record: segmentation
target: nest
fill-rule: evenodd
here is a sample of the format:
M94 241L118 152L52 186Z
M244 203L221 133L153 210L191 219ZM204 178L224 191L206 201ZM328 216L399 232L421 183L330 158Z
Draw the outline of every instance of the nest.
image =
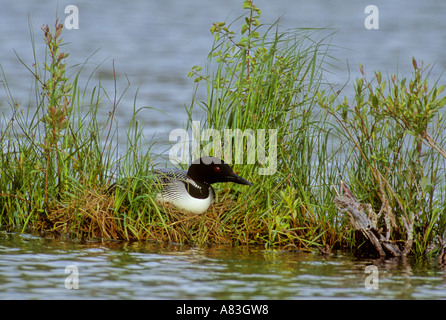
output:
M71 198L56 204L48 210L47 214L43 216L38 227L42 232L73 238L96 238L125 239L126 236L122 227L122 218L117 215L114 210L114 197L106 194L99 194L93 191L87 190L84 195L75 199Z
M108 193L87 190L80 196L71 195L63 201L55 203L46 213L41 215L37 228L43 233L52 235L56 237L91 239L95 238L121 240L152 240L166 242L189 243L213 243L226 244L240 241L239 235L243 234L244 240L249 240L251 231L245 230L250 220L244 214L242 221L240 215L234 213L228 214L230 208L234 206L234 201L231 197L223 196L221 200L209 208L205 213L198 215L180 211L168 204L158 205L157 208L151 207L149 203L145 206L141 206L141 212L129 212L128 206L122 205L115 212L115 196ZM259 233L259 230L254 230L253 233Z

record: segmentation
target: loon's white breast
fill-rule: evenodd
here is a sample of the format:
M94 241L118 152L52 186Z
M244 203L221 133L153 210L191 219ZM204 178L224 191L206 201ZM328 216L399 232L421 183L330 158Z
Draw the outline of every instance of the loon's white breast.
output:
M207 211L207 210L215 201L215 193L211 185L197 183L188 177L185 171L174 169L156 169L154 172L162 185L162 189L156 196L156 200L162 203L169 203L181 210L196 214L201 214ZM204 188L208 188L208 196L204 198L195 197L191 195L191 188L195 188L199 189Z

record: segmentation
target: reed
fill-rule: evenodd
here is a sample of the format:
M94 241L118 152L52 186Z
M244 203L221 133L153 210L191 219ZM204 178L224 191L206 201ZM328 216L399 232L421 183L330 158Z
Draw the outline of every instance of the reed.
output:
M195 109L200 108L205 112L201 120L202 130L213 129L222 132L227 129L253 130L264 129L273 129L277 131L277 171L270 175L258 175L259 170L263 167L258 161L251 165L236 165L243 175L254 182L253 187L243 189L240 201L247 204L243 211L238 208L228 211L227 215L236 217L236 229L245 235L243 242L259 242L268 245L285 245L289 247L306 248L318 246L331 248L343 241L343 228L337 221L336 212L330 202L335 194L330 182L337 177L336 166L327 167L326 162L333 156L326 152L329 147L329 129L326 125L327 117L318 106L317 94L323 86L323 67L331 61L329 41L330 36L325 29L299 29L280 31L279 22L269 26L260 24L261 11L250 1L245 1L244 8L249 12L228 26L222 22L215 23L211 28L215 41L204 68L195 65L189 74L197 83L197 87L204 85L207 90L206 101L193 100L188 109L190 124L199 113ZM250 152L245 144L243 163L247 163ZM223 153L223 158L235 159L238 155ZM237 23L242 25L239 33L232 30ZM267 137L266 148L273 142ZM253 238L251 230L257 230ZM224 145L219 149L227 150Z
M11 114L8 121L2 122L0 141L1 166L0 170L0 194L1 210L0 221L2 226L27 231L37 231L70 237L106 237L127 239L138 238L144 229L140 224L136 214L129 215L119 210L122 199L114 197L106 192L107 187L116 175L122 176L136 174L150 166L150 157L145 157L138 148L143 139L135 116L127 132L128 142L128 150L123 156L119 156L115 141L117 130L115 111L118 107L120 99L116 94L110 101L111 112L105 123L99 124L97 115L99 108L109 96L100 83L91 85L92 73L84 86L79 83L85 64L71 69L73 76L67 76L67 62L69 54L63 51L62 24L56 22L53 30L47 25L42 27L43 37L47 47L47 54L41 67L35 54L35 61L31 67L22 62L29 71L35 82L33 98L26 107L22 106L15 102L11 90L5 81L5 89L8 94ZM135 167L129 170L129 163L134 163Z

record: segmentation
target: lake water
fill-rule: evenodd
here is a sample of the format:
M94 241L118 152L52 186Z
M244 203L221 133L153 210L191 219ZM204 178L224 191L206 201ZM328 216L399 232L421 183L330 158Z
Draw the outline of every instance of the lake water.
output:
M344 255L324 256L306 253L243 247L239 248L221 247L198 248L181 245L164 245L149 243L77 243L45 239L31 235L2 232L0 236L0 299L83 299L87 298L110 299L123 298L160 299L237 299L362 298L434 299L446 297L446 278L443 269L432 263L415 264L405 261L385 261L359 260ZM190 103L194 84L186 75L193 65L203 65L212 43L209 27L216 21L231 21L242 13L240 0L103 1L25 0L17 1L5 0L0 3L0 62L15 100L23 106L32 108L32 78L16 57L15 52L30 66L33 61L28 14L31 19L39 61L43 62L44 50L40 25L54 23L56 15L63 21L67 15L63 9L68 5L76 5L79 10L79 30L64 30L64 39L68 42L69 66L83 63L96 50L101 49L87 61L86 70L93 70L98 64L103 86L113 95L113 62L116 67L118 96L124 91L128 80L131 86L121 101L117 114L121 130L128 125L137 90L136 108L150 106L163 112L145 109L138 113L138 119L145 128L144 134L150 138L153 134L160 150L166 147L169 132L176 128L183 128L186 120L184 105ZM333 50L331 54L340 61L326 76L330 81L341 84L358 76L358 63L362 63L369 74L374 70L381 70L383 74L410 75L412 56L434 66L431 77L444 83L446 36L446 2L442 0L419 1L385 0L364 1L288 0L269 1L264 0L255 2L263 11L262 22L271 23L281 16L283 28L314 27L329 27L337 31L332 38ZM369 3L379 8L379 30L367 30L363 24L367 16L363 11ZM79 290L70 290L65 288L66 266L74 266L79 272ZM365 287L368 265L377 265L379 284L377 289ZM6 118L11 114L4 88L0 92L0 113ZM105 100L100 114L106 118L113 104Z
M137 90L136 108L148 106L162 110L144 109L137 114L148 141L155 134L155 147L162 152L167 148L168 136L171 130L184 127L187 118L184 105L190 105L194 84L187 74L194 65L204 65L213 40L209 30L213 22L220 21L230 22L244 13L241 0L172 0L167 2L161 0L105 1L69 0L23 1L3 0L0 5L0 44L0 61L15 99L24 107L29 105L33 80L28 71L19 62L13 50L30 66L33 61L33 57L28 20L30 15L39 61L43 60L45 49L40 28L44 24L54 25L56 15L62 23L68 15L63 11L67 5L76 5L79 11L79 29L64 30L63 36L69 53L68 64L72 66L85 62L95 51L100 50L88 60L84 77L100 64L99 73L102 83L112 98L114 93L113 74L113 62L116 68L118 97L126 89L128 79L130 87L122 99L117 112L120 128L124 131L130 120ZM283 30L306 27L329 27L327 34L336 32L331 40L333 46L331 55L338 60L333 67L327 66L326 78L332 83L345 84L350 78L350 85L359 74L358 66L361 61L370 76L374 70L381 70L383 75L390 74L410 75L413 55L419 61L435 65L431 75L433 79L441 78L446 65L446 38L443 33L446 28L446 1L432 0L422 2L398 0L389 1L379 0L371 1L282 0L274 1L260 0L255 2L262 11L262 23L273 23L280 17ZM368 4L374 4L379 10L379 30L369 30L365 28L364 22L368 15L364 11ZM0 113L10 114L5 91L0 89ZM105 99L99 116L107 117L113 104ZM351 88L347 85L345 95L352 93Z
M319 254L266 249L259 247L229 247L225 246L197 247L174 244L165 245L153 243L97 242L78 243L55 240L24 234L0 232L0 299L267 299L404 299L446 299L446 279L445 270L437 266L434 261L416 264L399 260L360 260L344 255L323 256Z

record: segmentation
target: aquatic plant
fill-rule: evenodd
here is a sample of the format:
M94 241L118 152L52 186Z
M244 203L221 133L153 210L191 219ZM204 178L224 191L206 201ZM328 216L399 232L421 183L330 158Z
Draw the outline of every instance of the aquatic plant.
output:
M420 65L413 58L413 78L409 79L405 78L399 79L397 75L391 75L388 81L384 81L380 72L375 72L373 80L368 80L362 64L360 70L363 78L357 79L355 87L355 96L350 103L346 97L342 103L336 104L336 96L327 97L320 93L320 105L335 118L337 137L345 147L345 167L343 176L362 203L370 205L376 230L381 230L386 241L392 241L399 244L403 255L413 252L419 255L432 251L438 251L444 244L445 238L441 237L446 227L445 195L446 187L444 178L446 155L444 148L446 123L443 115L446 98L440 96L445 87L435 84L430 88L428 79L423 77L430 70Z
M356 232L345 211L336 204L339 194L336 186L347 183L363 207L370 207L369 214L374 223L370 226L383 242L393 243L396 254L418 256L440 250L446 243L443 233L446 227L444 166L445 162L444 142L445 122L441 111L446 102L446 98L441 96L444 86L430 85L423 76L429 71L413 59L413 79L399 79L395 74L386 83L379 72L375 72L376 85L367 79L362 64L359 68L363 76L355 82L355 95L351 104L346 97L343 103L338 102L341 92L330 95L331 85L323 82L323 66L335 60L330 54L330 35L320 36L328 31L314 29L279 31L278 22L268 27L258 23L262 12L250 1L244 1L244 7L250 13L241 17L242 25L239 33L232 31L232 24L217 22L210 28L215 40L205 67L194 66L189 74L199 87L203 82L208 91L205 102L194 99L188 110L191 123L194 118L194 107L201 107L205 114L200 122L204 129L242 129L277 128L277 173L270 176L256 174L256 167L261 164L239 166L241 171L258 186L244 191L243 197L248 200L246 211L230 210L227 214L238 218L239 226L245 226L246 241L301 248L317 247L324 252L347 247L354 252L384 255L393 253L375 250L361 232ZM248 230L267 230L252 237ZM222 154L232 159L232 154Z
M204 109L204 115L200 122L204 129L214 129L221 131L228 129L253 130L276 129L277 154L270 154L270 161L276 161L277 171L269 175L258 175L259 169L265 166L259 159L253 164L237 166L247 178L254 180L254 187L243 191L243 201L247 203L246 211L235 208L226 214L234 218L239 232L244 235L243 242L250 243L280 244L301 248L306 248L321 244L333 247L342 232L335 223L336 211L327 209L326 200L334 192L326 182L335 178L335 170L314 164L327 162L326 148L329 142L324 128L325 116L319 112L316 95L322 84L325 59L333 59L329 55L328 35L325 29L294 29L283 32L279 30L279 21L269 26L260 24L261 11L250 1L245 1L242 7L249 12L229 25L223 22L214 23L210 30L215 40L205 67L194 66L189 74L199 86L204 84L207 89L207 100L200 103L195 97L188 109L190 124L197 115L196 108ZM247 163L250 151L245 144L243 163ZM223 153L225 159L236 159L237 154ZM240 31L236 32L231 29L237 22L241 23ZM265 148L272 143L271 137L267 137ZM222 150L231 150L222 146Z
M70 237L90 237L133 238L133 233L129 230L133 216L124 217L112 205L119 206L119 202L105 192L114 174L126 173L133 174L140 170L147 170L151 158L142 156L140 151L134 152L142 138L136 119L134 117L127 132L128 140L128 151L121 157L113 140L117 136L114 114L121 98L116 93L111 101L101 84L91 85L92 74L88 78L84 89L79 82L86 63L77 67L72 76L67 76L67 60L69 53L62 51L64 44L62 38L63 25L56 21L53 31L47 24L42 27L47 53L43 67L40 66L34 45L34 34L31 33L35 60L32 66L28 66L19 58L22 63L30 72L35 82L33 100L29 101L29 106L22 106L15 101L4 74L4 82L12 114L7 121L2 122L0 138L0 205L0 222L3 227L19 228L23 231L40 231ZM108 98L111 108L108 119L103 124L99 124L97 115L99 108ZM129 170L129 163L138 165Z

